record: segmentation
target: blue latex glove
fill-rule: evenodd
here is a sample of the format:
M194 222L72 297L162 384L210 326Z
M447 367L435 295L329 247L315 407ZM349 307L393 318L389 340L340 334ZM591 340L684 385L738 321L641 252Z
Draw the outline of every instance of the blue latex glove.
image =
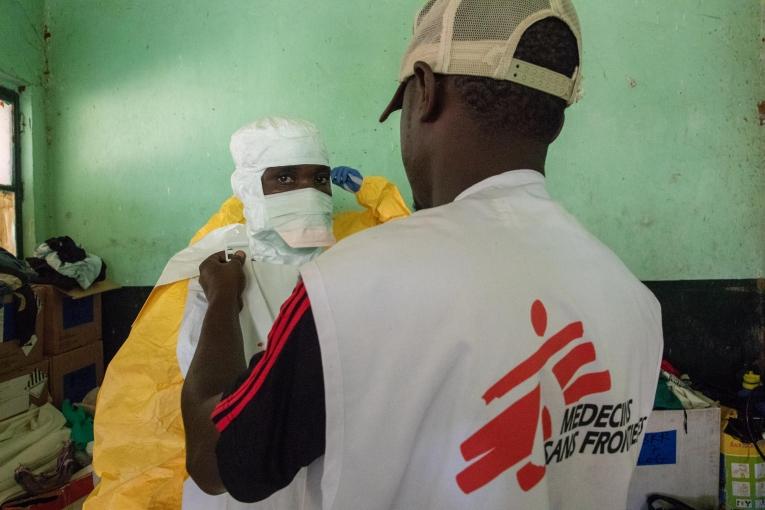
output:
M331 175L331 181L336 185L350 192L355 193L360 190L363 180L362 174L357 170L350 167L342 166L332 168Z

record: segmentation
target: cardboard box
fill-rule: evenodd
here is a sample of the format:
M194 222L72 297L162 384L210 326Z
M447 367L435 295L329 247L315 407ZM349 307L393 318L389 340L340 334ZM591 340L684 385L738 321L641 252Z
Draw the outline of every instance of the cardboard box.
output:
M720 407L706 409L667 411L654 411L649 418L644 441L628 495L628 510L644 510L648 508L646 501L647 495L655 493L672 496L700 510L717 509L719 497L720 429Z
M11 295L7 295L0 302L0 373L6 373L42 361L44 348L42 338L42 314L39 308L39 297L38 300L38 313L36 323L36 334L32 336L26 344L22 345L17 338L16 323L17 310Z
M99 341L102 337L102 314L101 293L119 288L119 286L106 280L96 283L87 290L76 289L71 291L65 291L49 285L41 285L35 286L42 303L43 319L43 337L44 351L46 355L60 354L92 342Z
M32 404L40 406L48 402L48 394L49 364L47 359L24 367L15 371L0 375L0 421L28 410Z
M64 400L69 399L72 403L80 402L89 391L101 384L103 377L103 349L101 340L77 348L67 352L50 357L50 390L54 405L59 408Z
M723 432L721 436L721 454L720 459L721 465L720 476L721 500L727 509L744 508L765 508L765 461L760 456L753 444L743 442L730 435ZM722 428L726 425L728 417L735 418L737 413L734 409L723 408ZM757 443L761 450L765 450L765 440Z

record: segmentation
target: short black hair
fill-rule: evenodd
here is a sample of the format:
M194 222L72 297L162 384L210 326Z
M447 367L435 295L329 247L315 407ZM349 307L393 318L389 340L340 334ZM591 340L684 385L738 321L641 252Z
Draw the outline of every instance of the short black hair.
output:
M556 134L566 107L566 101L541 91L508 81L474 76L457 75L452 77L460 96L482 129L488 132L513 132L548 144L552 142ZM515 55L518 59L546 68L571 77L580 61L577 40L568 26L560 18L550 17L537 22L527 29L519 42Z

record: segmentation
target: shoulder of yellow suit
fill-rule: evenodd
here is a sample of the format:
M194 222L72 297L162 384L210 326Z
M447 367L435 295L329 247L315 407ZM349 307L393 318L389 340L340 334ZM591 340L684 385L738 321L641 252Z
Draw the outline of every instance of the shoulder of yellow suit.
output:
M208 234L212 231L225 226L236 223L244 223L243 204L238 198L232 196L225 201L220 207L218 211L212 215L208 222L200 229L196 232L190 243L193 244Z
M407 206L397 186L385 178L380 176L368 176L364 178L361 188L356 194L357 202L362 206L371 211L375 216L378 224L384 223L393 219L409 216L411 212Z

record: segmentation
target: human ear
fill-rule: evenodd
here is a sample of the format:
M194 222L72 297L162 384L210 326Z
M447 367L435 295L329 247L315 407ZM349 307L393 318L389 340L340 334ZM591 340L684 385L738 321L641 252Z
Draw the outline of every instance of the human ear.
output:
M415 110L420 121L423 122L432 122L438 119L441 113L442 97L441 98L442 90L434 73L429 65L423 62L417 62L414 66L415 94Z
M562 112L560 118L559 123L555 132L555 133L549 143L553 143L558 137L562 131L563 127L565 123L565 112L566 111Z

